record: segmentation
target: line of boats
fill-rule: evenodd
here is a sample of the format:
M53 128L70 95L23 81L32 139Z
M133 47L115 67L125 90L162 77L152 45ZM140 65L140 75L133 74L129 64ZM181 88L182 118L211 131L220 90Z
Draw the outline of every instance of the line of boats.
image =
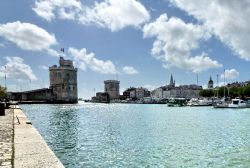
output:
M204 99L193 98L188 101L186 99L182 98L172 98L174 99L169 99L168 103L167 101L168 106L173 107L190 106L212 106L215 108L250 108L250 100L247 100L247 101L237 98L230 100L225 100L225 98L219 99L210 99L202 98Z

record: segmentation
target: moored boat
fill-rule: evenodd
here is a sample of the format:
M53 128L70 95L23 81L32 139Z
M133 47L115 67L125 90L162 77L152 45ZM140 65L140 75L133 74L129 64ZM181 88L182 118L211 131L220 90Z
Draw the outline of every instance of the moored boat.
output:
M220 100L217 100L213 106L215 108L228 108L229 106L229 105L225 100L224 98Z
M232 99L232 102L227 106L230 108L246 108L247 106L246 102L244 100L238 99Z
M212 106L213 102L212 100L204 98L205 99L200 99L192 98L188 103L187 105L190 106Z

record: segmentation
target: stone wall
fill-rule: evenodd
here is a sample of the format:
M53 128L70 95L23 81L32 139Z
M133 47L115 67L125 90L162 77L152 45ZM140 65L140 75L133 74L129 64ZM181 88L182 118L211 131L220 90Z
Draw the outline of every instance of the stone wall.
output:
M10 92L8 93L8 97L10 100L21 101L36 101L53 102L55 100L55 96L53 94L52 89L44 88L45 89L40 89L28 91L22 92Z

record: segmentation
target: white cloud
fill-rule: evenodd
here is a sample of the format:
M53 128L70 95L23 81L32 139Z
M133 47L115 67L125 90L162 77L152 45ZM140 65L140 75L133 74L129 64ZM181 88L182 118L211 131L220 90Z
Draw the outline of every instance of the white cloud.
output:
M67 11L63 8L62 7L59 11L59 16L61 19L70 20L74 20L75 18L76 13L75 15L75 13L70 11L69 12L65 12Z
M140 73L133 67L129 66L124 66L123 68L123 72L126 74L131 75Z
M36 1L35 3L35 7L33 9L36 14L44 19L48 21L51 21L55 16L53 12L54 7L51 5L51 1Z
M24 50L37 51L49 50L49 48L57 43L55 36L52 34L50 34L45 30L33 24L27 23L21 23L22 22L18 21L4 24L0 24L0 36L5 38L7 40L14 43L19 47Z
M44 70L48 70L49 68L49 67L44 65L40 65L39 68Z
M125 28L123 27L132 26L137 27L139 26L150 19L150 17L149 13L145 8L139 1L135 0L118 0L120 1L114 0L106 0L104 1L99 3L95 3L95 6L92 8L86 8L85 12L81 15L80 20L81 24L86 24L93 23L103 27L107 27L113 31L115 31Z
M56 18L74 20L82 24L87 25L92 24L111 29L111 31L117 31L124 28L128 26L138 27L150 19L150 14L146 9L139 1L135 0L105 0L101 2L95 1L94 6L87 6L83 5L80 1L74 0L37 0L33 9L37 15L48 21L50 21Z
M233 69L227 69L229 70L225 70L225 75L225 79L230 79L228 80L236 79L239 75L240 74L237 70ZM224 79L224 72L222 75L221 73L221 78Z
M248 22L250 13L250 1L248 0L235 1L231 0L211 0L207 1L187 0L170 0L172 3L189 14L193 16L201 22L203 23L207 30L208 30L212 33L225 44L231 48L240 58L250 61L250 48L249 44L250 38L249 32L250 22Z
M80 68L82 70L90 69L93 71L103 74L116 74L117 72L115 65L109 60L105 61L96 58L96 57L94 53L87 53L87 50L84 48L80 49L80 50L70 47L68 51L71 57L73 57L74 62L76 66Z
M23 59L19 57L6 57L6 61L7 61L6 65L4 66L0 67L0 76L5 76L5 66L6 66L6 73L7 77L11 79L22 80L37 80L37 78L35 74L33 72L30 66L26 64L25 64Z
M152 37L157 37L153 45L152 54L155 58L161 60L166 68L173 66L194 72L200 72L212 68L217 68L222 66L221 64L207 56L206 52L199 55L192 56L192 51L198 48L200 41L209 39L210 36L208 32L204 30L203 26L183 22L181 19L173 17L169 19L166 14L162 14L156 21L145 25L143 29L144 36L145 38Z
M48 54L55 57L64 56L64 57L67 56L63 53L60 53L57 51L53 49L49 48L47 49L46 50L47 54Z
M76 0L37 0L35 3L34 7L32 8L35 13L40 17L48 21L50 21L56 17L57 14L61 19L74 19L75 17L75 13L76 13L80 10L82 5L80 1ZM67 11L69 12L66 12Z

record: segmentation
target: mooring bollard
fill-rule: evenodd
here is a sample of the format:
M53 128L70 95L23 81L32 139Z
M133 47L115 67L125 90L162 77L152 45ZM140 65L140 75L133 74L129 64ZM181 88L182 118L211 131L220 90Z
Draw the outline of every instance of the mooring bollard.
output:
M6 104L5 108L8 109L10 108L10 104L11 103L7 102L6 102L5 106Z
M0 116L4 116L5 114L5 103L1 102L0 103Z

